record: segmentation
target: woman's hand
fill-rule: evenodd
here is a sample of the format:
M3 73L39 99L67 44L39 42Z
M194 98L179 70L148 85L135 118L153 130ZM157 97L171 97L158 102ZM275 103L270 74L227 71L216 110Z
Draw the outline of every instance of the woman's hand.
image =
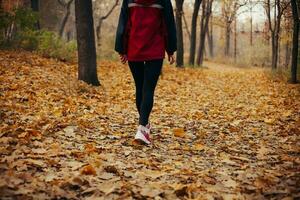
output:
M173 55L168 55L168 60L170 64L171 65L175 63L175 56Z
M125 55L121 54L120 55L120 59L122 64L127 64L125 63L129 60L127 60L127 55L123 54Z

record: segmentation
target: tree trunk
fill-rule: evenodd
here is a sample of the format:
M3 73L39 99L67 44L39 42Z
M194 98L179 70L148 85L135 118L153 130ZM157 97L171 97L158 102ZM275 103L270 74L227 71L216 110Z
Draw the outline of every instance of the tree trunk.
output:
M101 45L101 32L102 28L101 30L102 27L103 19L100 18L100 19L96 28L97 42L97 47L99 48L98 51L100 49Z
M300 24L299 19L299 15L297 5L297 1L295 0L291 0L293 17L293 41L292 56L291 75L291 83L297 83L297 78L298 56L298 52L299 34L299 28Z
M31 0L31 9L36 12L40 11L39 10L39 0Z
M270 0L267 0L266 2L265 9L267 17L266 24L268 27L270 33L271 31L271 35L270 37L269 34L266 33L266 44L269 45L270 45L270 39L271 39L271 43L272 43L272 39L271 38L272 36L273 29L272 28L271 12L271 9Z
M198 66L200 66L201 58L201 54L203 54L204 48L203 39L203 35L205 32L204 28L205 26L206 9L207 5L207 0L203 0L202 5L202 12L200 22L200 33L199 44L197 53L197 57L196 62Z
M271 34L272 52L272 65L271 63L272 69L276 69L277 68L278 52L277 54L278 50L277 44L276 39L277 41L275 33L273 31Z
M212 13L209 20L210 22L210 27L208 27L207 34L208 44L210 57L213 58L214 56L213 41L213 22Z
M277 57L276 38L277 19L276 16L276 3L277 1L275 0L275 5L273 13L274 15L274 19L273 21L274 25L272 25L271 12L271 1L269 0L267 0L266 9L265 7L267 16L269 29L271 36L271 65L272 69L276 69L277 67Z
M278 40L278 45L277 43L278 47L278 54L277 52L278 58L278 62L277 66L279 66L280 68L281 64L281 51L280 38Z
M95 42L95 38L93 21L92 4L92 0L75 0L75 4L76 26L77 34L78 56L78 79L92 85L99 86L100 84L97 75L96 53Z
M285 68L288 68L290 61L290 55L291 53L290 46L289 42L286 42L285 47Z
M272 69L277 69L278 61L279 42L280 27L281 15L280 0L275 0L274 20L274 29L272 32Z
M195 60L196 44L197 20L200 7L201 3L202 0L195 0L193 13L192 17L191 28L191 37L190 42L191 40L190 48L189 63L190 65L194 65Z
M183 8L183 4L184 0L176 0L176 20L177 38L177 48L176 65L178 67L183 67L184 63L184 54L183 37L182 20Z
M197 58L197 65L201 66L203 64L204 56L205 41L205 37L207 32L209 19L211 11L212 0L204 0L202 6L202 11L201 26L200 37L199 48Z
M66 7L66 11L67 11L64 17L61 25L59 31L59 36L62 37L63 35L63 31L64 33L65 26L67 22L71 12L70 10L73 0L71 0L67 3Z
M237 17L235 17L234 26L234 60L236 63L237 57Z
M31 0L31 7L32 11L37 12L39 12L39 0ZM38 20L35 25L35 27L38 31L40 28L40 24Z
M250 45L253 46L253 14L252 1L250 1Z
M231 26L230 28L231 24L230 23L226 23L225 42L225 56L229 56L230 54L230 47L231 31Z

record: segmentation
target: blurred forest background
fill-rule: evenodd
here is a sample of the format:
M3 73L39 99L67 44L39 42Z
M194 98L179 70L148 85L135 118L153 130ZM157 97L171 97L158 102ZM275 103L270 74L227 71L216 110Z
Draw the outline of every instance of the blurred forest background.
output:
M282 72L289 72L292 61L292 42L294 28L292 7L290 0L177 0L172 2L176 19L178 36L177 66L200 66L207 60L215 62L245 66L269 67ZM20 48L37 51L45 56L55 57L61 60L70 61L76 59L76 36L74 0L1 0L1 20L0 24L1 34L0 41L1 47ZM93 0L93 9L97 54L99 59L112 60L118 59L118 55L114 51L114 43L120 8L122 1L118 0ZM299 3L296 8L299 12Z

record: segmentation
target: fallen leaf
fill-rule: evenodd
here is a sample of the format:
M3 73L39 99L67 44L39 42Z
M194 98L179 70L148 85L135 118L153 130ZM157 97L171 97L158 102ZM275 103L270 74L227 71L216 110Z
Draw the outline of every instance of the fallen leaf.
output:
M181 138L185 137L185 132L183 128L175 128L174 130L173 128L173 133L175 137L181 137Z
M96 152L97 150L94 144L90 143L89 143L85 145L85 152L88 154Z
M275 120L276 119L264 119L264 122L271 125L274 124Z
M193 145L193 150L200 151L204 150L205 148L206 147L202 144L200 143L196 143L198 144Z
M76 136L75 131L77 128L76 126L67 126L67 127L63 129L63 130L65 134L65 136L70 137L75 137Z
M210 184L215 185L217 182L215 178L209 176L205 176L203 179L206 183Z
M84 166L81 170L81 174L88 175L94 175L95 176L96 175L96 171L93 166L89 165Z
M116 176L113 175L115 174L104 172L99 175L98 176L100 179L107 180L111 179Z

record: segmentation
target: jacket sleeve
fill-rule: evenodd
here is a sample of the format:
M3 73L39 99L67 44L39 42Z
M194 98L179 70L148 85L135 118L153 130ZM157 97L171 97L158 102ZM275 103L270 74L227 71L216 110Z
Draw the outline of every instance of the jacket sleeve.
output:
M170 0L164 0L164 14L166 27L167 33L167 45L166 50L169 55L172 55L177 49L177 37L175 21L173 12L173 8Z
M119 17L119 20L117 28L115 44L115 51L116 51L120 54L125 54L126 52L124 45L124 36L126 28L128 17L128 0L123 0L123 1Z

